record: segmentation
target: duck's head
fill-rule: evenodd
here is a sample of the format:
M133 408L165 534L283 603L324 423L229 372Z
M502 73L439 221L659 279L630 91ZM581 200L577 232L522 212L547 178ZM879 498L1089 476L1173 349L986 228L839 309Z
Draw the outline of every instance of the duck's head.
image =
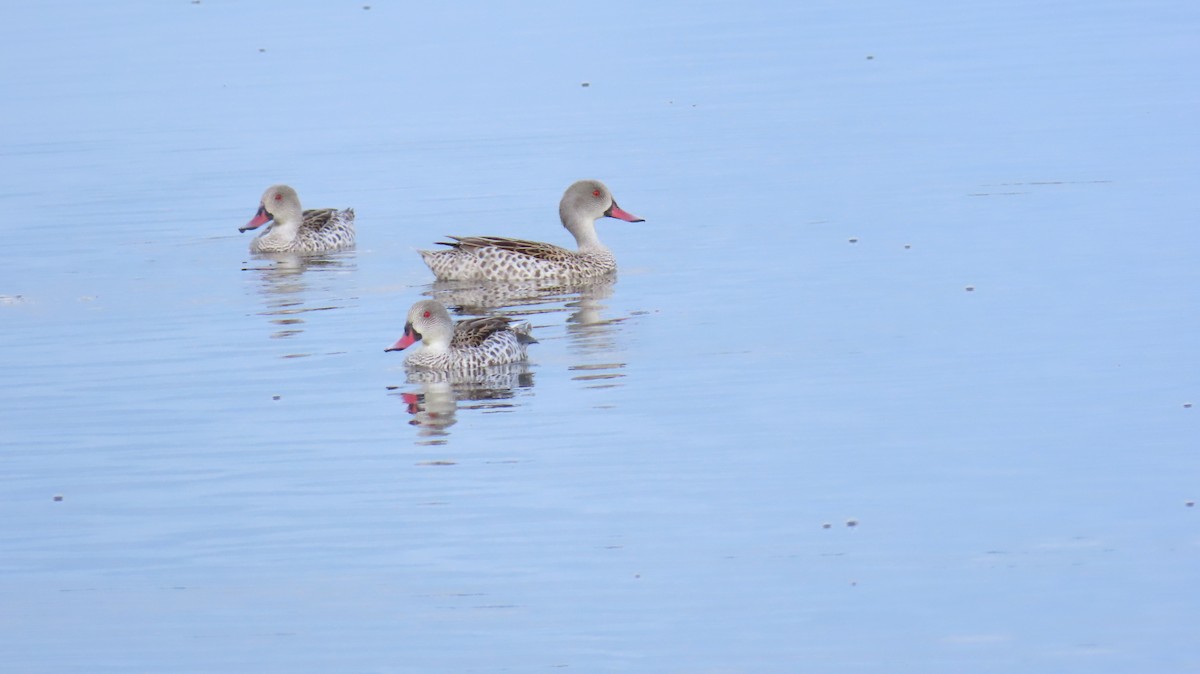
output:
M239 229L239 233L255 229L269 222L295 218L299 218L302 212L297 192L289 186L280 184L272 186L265 191L260 202L260 206L254 217L244 226Z
M602 217L610 217L630 222L641 222L645 220L620 209L610 191L605 184L597 180L580 180L568 187L560 202L560 217L564 225L570 230L573 223L580 222L592 223Z
M397 351L405 349L418 341L424 340L426 346L448 345L454 330L453 322L447 310L439 303L433 300L424 300L414 304L409 311L402 337L384 351Z

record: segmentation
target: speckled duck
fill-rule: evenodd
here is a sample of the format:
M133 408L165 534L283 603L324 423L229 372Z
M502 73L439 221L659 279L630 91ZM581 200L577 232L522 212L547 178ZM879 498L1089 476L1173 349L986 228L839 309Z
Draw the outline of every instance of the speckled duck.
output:
M611 251L600 242L595 229L595 221L604 216L631 222L645 221L619 208L607 186L597 180L581 180L571 185L564 193L559 207L561 223L576 239L578 250L574 251L551 244L510 238L484 236L474 237L449 237L452 241L438 244L449 246L450 250L418 251L439 280L493 281L507 282L536 279L550 279L565 282L581 281L606 275L616 271L616 261Z
M268 228L250 242L251 253L282 253L315 254L332 252L352 247L355 243L354 210L322 209L302 210L297 191L286 185L273 185L263 194L257 214L244 226L238 230L242 232L256 229L270 222Z
M512 324L510 318L499 316L468 319L455 324L444 306L433 300L423 300L414 304L408 314L403 336L385 351L404 350L420 340L421 346L406 357L406 365L437 370L480 368L523 361L527 358L526 346L537 341L530 335L531 327L529 323Z

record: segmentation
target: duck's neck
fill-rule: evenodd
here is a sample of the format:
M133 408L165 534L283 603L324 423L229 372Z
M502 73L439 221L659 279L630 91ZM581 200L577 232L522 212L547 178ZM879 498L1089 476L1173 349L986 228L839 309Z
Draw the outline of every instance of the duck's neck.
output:
M421 340L421 351L431 354L441 354L449 351L450 343L449 337L424 335Z
M284 244L292 242L296 237L302 222L302 216L289 214L281 214L274 219L267 232L263 234L262 239L266 242Z
M568 222L564 222L564 226L572 233L576 240L578 248L580 252L593 252L608 251L607 247L601 243L596 232L594 220L590 220L583 218Z

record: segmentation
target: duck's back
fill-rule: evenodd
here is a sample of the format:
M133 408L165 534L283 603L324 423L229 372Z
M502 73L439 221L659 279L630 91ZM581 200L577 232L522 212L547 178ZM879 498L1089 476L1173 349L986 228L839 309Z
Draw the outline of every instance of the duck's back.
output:
M294 251L311 253L332 252L355 246L354 212L351 207L343 210L327 208L304 210L303 215L303 223L294 242Z
M511 318L503 316L490 316L463 320L456 324L454 334L451 340L451 348L469 348L482 346L492 336L510 329Z
M582 253L547 243L500 237L477 236L473 237L450 237L454 242L438 242L451 248L438 251L419 251L423 259L437 278L444 280L484 280L508 282L535 279L577 280L609 273L616 268L615 259L607 249Z

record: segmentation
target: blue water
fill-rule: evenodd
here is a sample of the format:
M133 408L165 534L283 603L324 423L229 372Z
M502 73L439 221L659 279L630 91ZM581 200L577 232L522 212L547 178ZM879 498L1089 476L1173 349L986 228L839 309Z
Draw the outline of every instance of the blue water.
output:
M1200 506L1198 312L1200 288L1194 183L1200 168L1199 8L1188 3L528 3L473 7L387 3L65 2L7 8L2 72L0 338L0 660L16 672L798 672L1158 672L1200 670ZM578 178L599 177L643 223L599 223L622 268L615 285L566 291L505 308L535 323L530 365L476 387L409 380L392 344L413 301L442 292L414 252L448 234L491 234L569 243L555 216L562 189ZM307 207L355 207L358 249L311 262L252 258L240 233L268 184L292 183Z

